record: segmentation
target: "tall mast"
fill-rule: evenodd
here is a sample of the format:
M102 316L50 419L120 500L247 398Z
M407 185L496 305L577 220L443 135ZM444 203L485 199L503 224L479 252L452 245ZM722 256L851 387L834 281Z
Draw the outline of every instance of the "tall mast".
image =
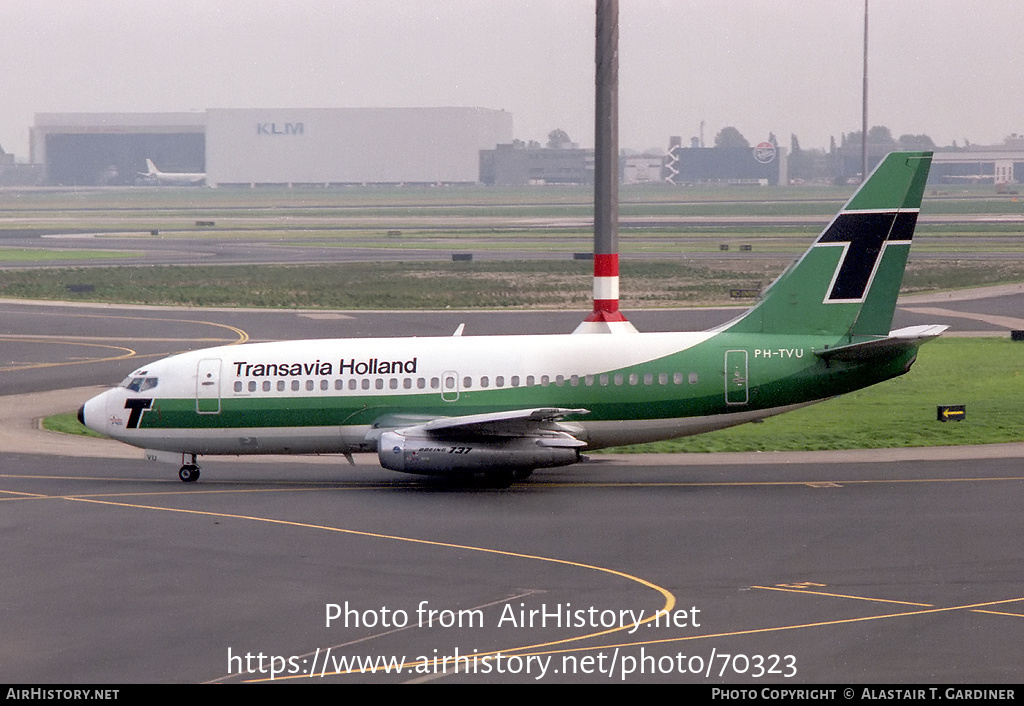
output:
M612 333L637 332L619 310L618 211L618 0L596 0L595 95L594 248L594 271L593 312L576 328L575 333Z

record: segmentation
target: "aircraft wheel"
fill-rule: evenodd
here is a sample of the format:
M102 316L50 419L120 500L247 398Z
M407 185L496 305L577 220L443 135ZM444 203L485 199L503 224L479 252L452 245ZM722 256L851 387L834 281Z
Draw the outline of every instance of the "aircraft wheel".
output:
M517 471L503 471L499 472L493 472L484 474L483 479L486 487L496 489L503 489L511 487L517 481Z
M197 481L200 476L200 470L198 466L193 464L186 464L181 467L179 471L179 479L183 482L188 483Z

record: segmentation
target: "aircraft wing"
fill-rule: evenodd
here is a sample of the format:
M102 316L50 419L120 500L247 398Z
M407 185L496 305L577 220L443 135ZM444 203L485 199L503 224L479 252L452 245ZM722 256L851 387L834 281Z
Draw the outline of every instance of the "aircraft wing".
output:
M926 341L937 337L949 327L942 325L919 325L905 328L890 332L889 336L881 338L828 348L813 351L815 355L824 360L861 361L889 355L895 352L917 346Z
M378 440L383 433L395 432L405 436L427 436L439 439L450 439L493 438L497 437L514 438L560 439L559 446L584 447L586 443L575 438L574 434L580 431L572 425L559 423L565 416L589 414L589 410L566 408L533 408L527 409L448 417L431 417L416 415L388 415L377 420L367 435L367 440Z
M436 418L414 428L439 436L500 436L507 437L536 436L545 432L565 433L557 423L566 416L588 414L589 410L581 409L555 408L537 408L452 417ZM585 443L573 438L573 446L585 446Z

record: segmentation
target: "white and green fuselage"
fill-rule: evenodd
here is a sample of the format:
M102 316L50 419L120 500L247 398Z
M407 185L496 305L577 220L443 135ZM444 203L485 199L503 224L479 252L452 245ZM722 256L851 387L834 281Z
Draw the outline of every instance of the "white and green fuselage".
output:
M137 392L121 386L90 403L104 406L105 434L148 448L203 454L277 453L331 453L375 450L372 429L418 420L535 408L587 409L567 419L591 449L698 433L749 421L884 380L905 371L912 357L899 356L881 370L875 364L862 371L856 361L829 365L812 352L838 343L834 338L718 333L631 334L627 340L556 336L518 336L317 340L227 346L174 356L137 371L132 377L156 380L154 388ZM144 401L129 409L132 398Z
M114 438L148 449L186 454L345 453L376 450L385 467L421 473L484 472L493 467L523 470L578 461L579 451L690 435L755 420L883 381L908 371L921 342L940 333L938 326L889 331L930 161L930 153L890 154L799 261L779 277L751 310L731 323L700 333L646 333L314 340L227 346L176 355L134 372L125 383L89 401L80 412L85 424Z

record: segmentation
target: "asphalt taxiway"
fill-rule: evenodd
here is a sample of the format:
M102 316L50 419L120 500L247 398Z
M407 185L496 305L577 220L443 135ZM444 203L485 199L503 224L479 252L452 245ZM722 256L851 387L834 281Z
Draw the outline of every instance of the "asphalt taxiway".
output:
M311 336L448 335L462 322L468 335L515 331L566 332L579 321L579 313L255 312L45 305L1 301L0 528L5 577L0 584L0 679L10 683L311 681L590 682L676 682L761 684L901 682L1019 682L1024 641L1024 529L1019 510L1024 492L1024 445L855 453L601 457L579 466L536 473L528 482L497 490L389 473L367 457L352 466L337 458L204 459L203 481L185 486L171 467L143 462L138 451L103 440L77 440L40 432L31 421L52 411L71 410L98 385L114 383L135 367L174 351L240 341ZM901 302L896 324L945 323L955 333L1003 334L1024 327L1024 290L1005 288L957 298L945 295ZM702 328L731 318L733 310L642 312L630 317L643 330Z
M132 459L80 459L4 454L2 520L6 574L2 586L4 653L0 674L6 682L230 682L250 680L524 682L546 681L743 683L1020 682L1024 611L1019 461L997 459L702 465L609 460L548 473L505 491L474 489L429 479L403 479L362 463L353 468L285 461L255 464L211 461L202 482L189 487ZM360 659L404 667L370 672ZM672 620L651 621L663 609Z

